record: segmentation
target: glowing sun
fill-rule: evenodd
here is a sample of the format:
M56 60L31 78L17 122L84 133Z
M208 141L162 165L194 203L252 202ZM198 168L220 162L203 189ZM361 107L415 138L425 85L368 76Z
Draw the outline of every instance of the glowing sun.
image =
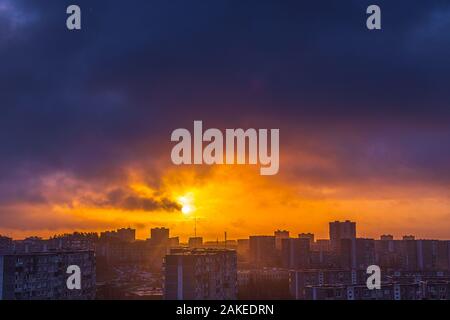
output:
M188 215L195 210L192 204L193 200L192 195L190 194L188 195L179 197L179 199L178 200L181 206L181 212L186 215Z

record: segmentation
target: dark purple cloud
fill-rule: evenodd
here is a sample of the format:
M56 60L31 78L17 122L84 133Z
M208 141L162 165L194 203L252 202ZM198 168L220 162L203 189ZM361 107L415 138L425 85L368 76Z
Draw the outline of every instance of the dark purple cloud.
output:
M82 7L83 29L77 33L65 30L65 9L70 1L44 1L0 0L0 176L1 204L14 200L44 201L35 182L38 177L58 171L67 172L85 181L121 180L125 165L132 163L149 166L168 157L170 131L176 128L190 126L195 118L204 120L207 126L234 127L240 125L254 127L261 125L281 128L282 146L294 154L300 150L334 160L335 168L331 171L298 165L293 170L299 177L326 184L346 180L366 180L375 179L445 185L450 184L450 44L448 33L450 26L450 4L446 1L378 1L383 13L383 31L371 33L365 29L365 9L371 1L147 1L76 1Z

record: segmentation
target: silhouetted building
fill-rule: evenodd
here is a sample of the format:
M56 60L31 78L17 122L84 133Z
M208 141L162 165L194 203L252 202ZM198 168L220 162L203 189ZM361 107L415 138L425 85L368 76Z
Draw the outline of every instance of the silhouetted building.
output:
M282 239L282 267L290 269L305 269L310 267L310 238L291 238L289 239Z
M313 245L315 241L315 239L314 234L310 233L300 233L299 235L298 233L298 238L303 239L309 239L310 243L310 245Z
M127 228L122 228L115 231L109 231L101 232L100 236L100 240L107 241L117 241L128 242L132 242L136 240L135 235L135 229Z
M403 270L435 271L442 271L449 270L450 266L450 250L448 241L430 240L402 240L400 248L400 252Z
M96 246L96 255L98 263L102 270L104 268L109 269L113 267L131 265L139 266L143 267L144 266L152 268L155 272L161 270L163 258L167 252L167 246L154 246L148 241L138 240L133 242L113 241L101 241Z
M90 251L72 251L29 253L0 255L0 299L15 300L33 300L56 299L60 300L69 299L95 299L96 279L95 256L93 250ZM67 288L67 280L70 275L66 273L67 269L71 265L76 265L80 267L81 271L81 289L71 290Z
M69 250L94 250L95 244L99 239L97 233L85 233L75 232L71 234L58 235L49 239L47 249L51 251Z
M203 238L201 237L190 237L188 241L188 246L191 248L198 248L202 247L203 243Z
M44 252L48 251L49 247L49 241L43 239L39 237L29 237L22 240L17 240L13 241L13 249L14 253L35 253Z
M238 239L237 242L237 251L238 261L247 262L249 262L250 258L250 244L249 239Z
M180 245L179 238L180 237L173 237L169 238L169 246L171 247L175 247Z
M183 250L173 250L165 257L164 270L165 277L164 284L164 298L168 300L221 300L236 299L237 295L237 262L236 251L225 249L201 249Z
M311 245L311 249L314 251L322 251L324 252L331 251L331 245L330 240L326 239L318 239Z
M219 241L218 239L215 241L209 241L203 242L203 247L208 248L215 248L232 249L236 250L237 248L237 241L233 240Z
M375 264L375 243L374 239L356 238L358 239L342 239L341 242L339 254L340 260L340 267L344 269L366 269L370 265Z
M408 238L403 237L403 241L399 244L401 244L400 252L402 259L402 269L405 270L418 270L418 259L417 244L414 238L406 237Z
M263 269L240 270L238 272L238 299L290 299L289 286L289 273L287 269L271 268L261 268Z
M281 250L281 244L283 239L285 239L289 238L289 231L285 230L277 230L274 232L276 249L279 250Z
M162 227L160 228L152 228L151 231L151 241L153 245L167 245L169 240L169 229L167 228Z
M13 242L11 238L3 236L0 235L0 254L2 254L11 253L13 249Z
M450 241L437 241L437 246L436 251L437 255L436 262L436 269L439 270L445 270L450 271Z
M397 269L401 268L402 264L402 257L400 245L402 241L398 240L393 240L393 237L383 237L382 235L381 240L376 240L375 243L376 260L378 265L383 269Z
M318 269L316 270L291 270L289 273L289 278L291 298L296 299L306 299L306 294L305 289L309 286L320 286L343 285L351 285L362 284L366 282L367 278L366 270L353 270L331 269Z
M276 260L277 254L276 256L275 237L273 236L250 236L249 241L250 259L250 263L255 267L267 267L276 265Z
M329 231L331 246L332 250L339 251L339 247L342 239L356 239L356 223L347 220L344 222L337 221L329 223Z

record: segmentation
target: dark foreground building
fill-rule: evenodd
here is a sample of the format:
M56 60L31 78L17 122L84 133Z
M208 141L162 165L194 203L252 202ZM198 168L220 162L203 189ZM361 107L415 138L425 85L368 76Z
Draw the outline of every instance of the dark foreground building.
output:
M237 295L237 258L235 250L219 249L182 249L173 251L165 257L164 272L165 276L164 285L164 298L168 300L221 300L236 299Z
M59 300L74 299L94 299L96 287L95 264L95 258L94 251L90 250L72 251L27 253L6 254L0 255L0 300L34 300L55 299ZM66 274L69 265L78 265L81 271L81 289L75 289L69 290L67 287L67 279L72 274Z

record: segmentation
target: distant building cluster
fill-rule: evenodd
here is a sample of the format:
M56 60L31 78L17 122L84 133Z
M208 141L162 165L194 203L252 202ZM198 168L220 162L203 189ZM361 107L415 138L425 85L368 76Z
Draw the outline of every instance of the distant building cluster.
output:
M396 240L390 235L381 235L380 240L361 238L357 238L356 223L349 221L336 221L329 224L329 239L314 240L314 235L310 233L300 233L297 238L291 238L288 231L275 231L273 236L261 235L238 240L237 249L240 265L238 278L240 298L284 298L288 296L293 299L321 300L326 299L334 300L383 299L393 300L434 299L450 299L450 241L416 239L412 235L405 236L400 240ZM367 277L366 268L371 265L378 265L382 271L382 288L378 290L368 290L366 283ZM261 293L268 287L277 289L267 293Z
M151 229L148 240L138 240L134 229L126 228L98 233L78 233L57 235L49 239L33 237L18 241L0 235L0 299L187 299L192 300L263 299L350 300L385 299L389 300L450 299L450 240L416 239L412 234L396 240L392 235L383 235L377 240L357 237L356 223L351 221L335 221L329 223L329 239L316 239L314 234L305 232L292 237L288 230L276 230L273 235L251 235L246 239L228 240L225 233L225 240L205 241L200 236L190 237L186 243L181 243L178 237L171 237L169 228L161 227ZM68 290L65 283L67 266L73 264L80 266L82 273L82 288L78 290ZM381 289L369 290L366 284L367 277L366 268L374 264L381 268Z

